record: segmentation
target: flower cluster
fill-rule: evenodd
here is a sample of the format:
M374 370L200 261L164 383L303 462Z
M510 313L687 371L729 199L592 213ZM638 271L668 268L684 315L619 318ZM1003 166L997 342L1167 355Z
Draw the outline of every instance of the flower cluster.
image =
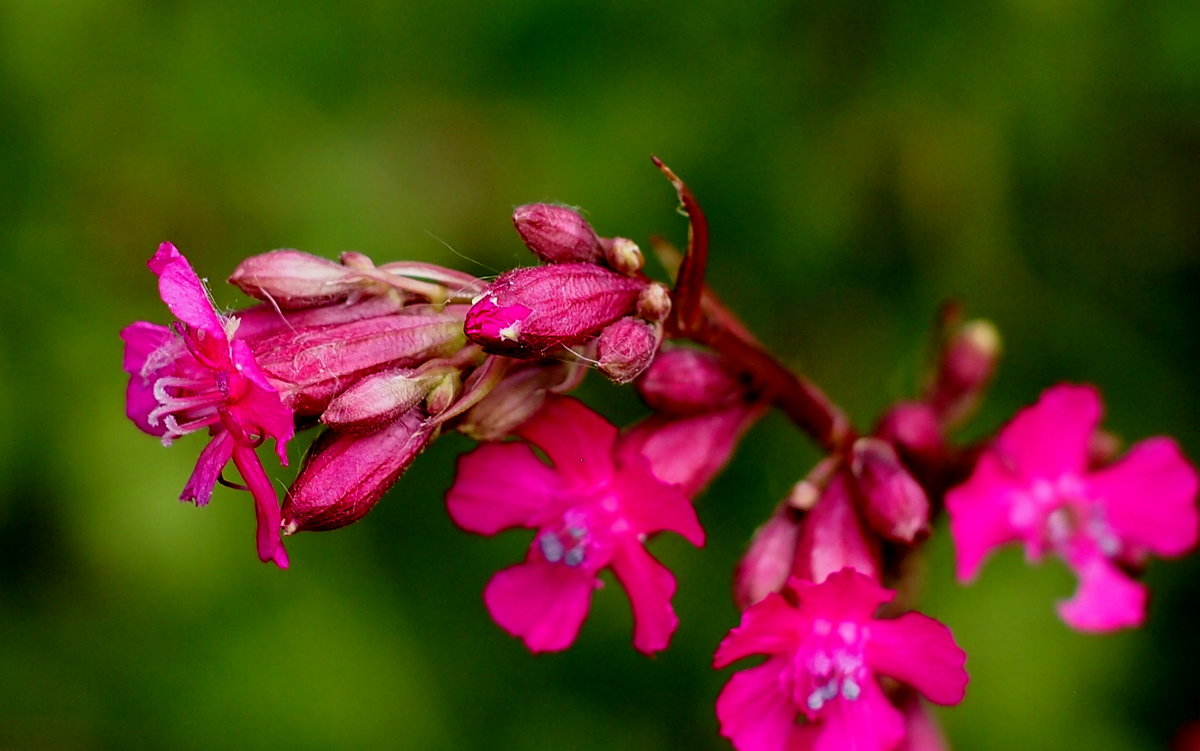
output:
M334 529L363 519L427 446L446 430L458 430L480 443L461 457L445 503L451 520L465 531L489 536L514 527L533 530L524 560L493 574L482 594L493 621L536 653L566 649L577 639L602 573L610 571L631 602L634 648L648 655L667 648L679 622L672 605L677 577L648 550L659 533L674 533L700 548L706 540L694 502L734 453L744 433L772 407L820 445L824 455L765 517L733 573L733 597L742 618L715 650L718 670L755 654L767 661L733 674L715 702L721 731L739 751L946 748L921 699L952 706L964 698L966 656L945 624L911 610L910 562L947 512L960 580L972 580L992 549L1022 542L1031 561L1053 552L1079 577L1078 590L1058 610L1067 625L1093 633L1142 625L1148 593L1137 577L1150 556L1183 556L1198 542L1197 473L1174 440L1158 436L1136 444L1120 459L1113 439L1099 431L1101 400L1091 385L1055 385L988 438L964 445L955 436L981 402L998 364L1001 342L996 326L946 307L938 346L919 393L888 407L870 430L860 431L815 384L781 364L718 299L704 280L708 226L688 186L658 161L691 221L684 254L658 241L654 249L675 277L671 286L649 278L633 240L600 236L576 209L544 203L517 207L512 218L519 235L540 264L506 271L490 282L440 266L410 262L377 264L355 252L333 261L286 249L245 259L228 280L261 304L219 313L202 282L175 247L164 243L149 261L163 301L177 320L169 326L138 322L124 329L128 417L164 443L202 429L210 436L180 497L204 506L230 460L254 499L259 558L287 567L281 534ZM649 414L622 430L569 394L593 367L615 384L633 383ZM295 430L321 426L281 503L256 450L270 438L282 465Z

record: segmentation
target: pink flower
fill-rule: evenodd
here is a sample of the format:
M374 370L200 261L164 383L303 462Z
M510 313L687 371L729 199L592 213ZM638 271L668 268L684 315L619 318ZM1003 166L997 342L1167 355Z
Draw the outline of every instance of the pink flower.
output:
M865 575L848 568L832 574L820 585L791 579L784 594L771 594L744 612L741 623L720 643L713 662L718 669L753 654L767 654L766 663L736 673L718 696L716 709L722 732L739 751L845 751L893 751L905 737L905 717L886 698L876 676L883 675L909 685L936 703L951 705L962 700L968 679L964 666L965 656L944 625L919 613L908 613L891 620L874 619L875 610L895 595Z
M497 573L486 587L484 598L491 615L502 628L521 639L534 652L562 650L573 642L588 610L592 590L600 586L597 574L609 567L630 597L634 619L634 646L645 654L664 649L678 621L669 602L676 586L672 574L645 551L646 537L660 531L674 531L699 547L705 536L683 491L656 478L641 454L620 452L616 428L576 400L554 396L541 411L516 432L527 443L486 443L460 459L456 480L447 497L448 511L457 524L468 531L489 535L514 526L538 530L524 562ZM553 464L549 466L539 459L529 444L543 451Z
M1029 559L1040 559L1047 551L1059 555L1080 579L1075 596L1059 604L1059 615L1073 628L1090 631L1103 631L1138 625L1144 620L1146 590L1123 570L1123 566L1140 564L1148 553L1177 557L1196 543L1198 519L1196 506L1197 476L1172 439L1157 436L1135 444L1122 460L1100 469L1089 468L1089 447L1103 411L1098 393L1090 386L1063 384L1048 389L1034 406L1021 410L982 455L968 481L947 493L946 503L957 553L957 570L960 580L973 579L990 550L1007 542L1024 541Z
M246 343L234 337L239 320L218 315L205 288L186 259L169 243L163 243L147 265L159 278L160 297L179 319L171 328L138 321L121 331L126 345L123 368L131 375L127 392L127 415L141 430L160 437L166 446L180 436L206 429L211 437L180 497L205 506L222 469L232 458L254 498L258 526L257 545L259 557L286 569L289 561L279 537L280 511L275 492L254 449L267 437L274 438L280 461L286 465L286 443L293 435L292 413L282 404L279 393L267 380Z

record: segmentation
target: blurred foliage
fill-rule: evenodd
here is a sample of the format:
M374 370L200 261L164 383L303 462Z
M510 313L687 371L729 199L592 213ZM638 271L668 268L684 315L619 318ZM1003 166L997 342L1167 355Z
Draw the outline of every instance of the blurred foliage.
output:
M5 0L0 18L0 416L0 749L129 748L722 749L711 704L727 675L709 669L712 649L737 617L728 593L731 569L751 532L817 454L778 417L753 430L737 460L698 502L711 542L702 552L666 538L652 547L678 574L680 626L670 651L648 660L630 649L628 608L615 586L601 591L576 647L564 654L533 657L489 622L479 594L490 573L521 556L523 535L484 540L458 533L440 503L466 439L442 439L366 521L345 531L293 538L287 574L255 563L249 499L223 488L202 511L174 502L200 446L196 439L165 450L124 420L118 330L132 319L167 320L144 262L161 239L176 242L229 307L246 302L217 283L244 256L278 247L436 261L486 275L530 261L507 222L512 205L543 199L582 205L604 235L686 237L672 191L646 158L656 152L692 185L712 221L712 284L772 347L823 385L862 424L917 385L936 304L952 296L1005 333L1006 358L991 399L969 432L980 436L1056 380L1091 380L1107 394L1110 427L1131 439L1169 432L1200 457L1198 282L1200 275L1200 5L1190 1L841 2L523 2L164 0ZM1155 597L1148 629L1103 638L1072 634L1054 618L1051 602L1073 586L1059 565L1029 569L1015 550L998 557L971 589L954 585L948 538L941 529L931 545L922 608L947 622L968 652L973 682L963 706L941 714L957 749L1156 749L1199 711L1195 560L1151 566ZM586 393L616 420L641 414L633 395L593 381Z

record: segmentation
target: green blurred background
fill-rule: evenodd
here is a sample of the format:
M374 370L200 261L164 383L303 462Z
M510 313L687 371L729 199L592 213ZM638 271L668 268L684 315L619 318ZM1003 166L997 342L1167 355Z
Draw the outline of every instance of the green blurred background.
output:
M729 596L730 572L750 533L818 454L776 417L751 432L737 460L697 503L711 542L702 552L668 538L651 548L678 573L681 625L668 652L649 660L630 649L628 605L614 586L602 591L574 649L533 658L489 621L479 594L492 572L519 559L528 535L481 539L454 530L440 501L466 439L442 439L363 524L290 540L293 568L284 574L255 561L249 499L223 488L202 511L175 501L203 440L194 437L166 450L124 420L119 328L135 319L167 321L144 262L162 239L176 242L230 308L246 301L220 282L242 257L277 247L435 261L483 274L530 262L508 222L513 205L544 199L582 205L603 235L686 237L673 192L647 159L656 152L692 185L713 229L712 284L769 344L816 379L862 424L916 387L937 303L952 296L1002 328L1008 350L991 399L969 432L981 435L1059 379L1098 383L1109 401L1108 426L1130 439L1170 432L1200 458L1197 283L1200 271L1200 3L1064 0L904 3L471 2L6 0L0 4L0 587L0 749L123 748L722 749L711 704L727 676L708 667L713 648L737 617ZM1151 565L1154 604L1146 630L1103 637L1075 635L1057 621L1051 606L1073 583L1057 562L1029 570L1016 550L997 557L970 590L955 586L946 533L931 543L922 608L949 623L968 652L972 683L964 704L941 715L956 749L1161 749L1180 724L1200 717L1196 559ZM593 379L585 393L616 421L641 414L634 396Z

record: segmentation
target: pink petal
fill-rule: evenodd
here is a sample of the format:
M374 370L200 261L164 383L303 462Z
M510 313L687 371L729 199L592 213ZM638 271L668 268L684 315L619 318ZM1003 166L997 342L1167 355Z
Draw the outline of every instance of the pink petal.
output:
M853 701L842 699L834 700L820 722L822 730L814 746L814 751L892 751L904 736L903 716L885 697L874 679L867 681L860 696Z
M985 559L992 549L1002 544L1022 539L1022 534L1010 524L1014 495L1021 490L1013 484L1011 475L1002 467L994 454L988 452L981 456L971 476L967 482L947 492L945 502L956 553L958 579L965 582L974 578Z
M486 443L459 458L455 481L447 496L447 508L454 522L465 530L489 536L509 527L538 527L554 514L561 483L555 471L539 460L529 446L521 443Z
M634 625L633 641L635 648L646 654L665 649L678 622L670 602L675 590L675 580L670 571L656 560L637 542L631 540L622 545L615 553L611 563L614 574L626 591L632 606Z
M796 723L797 711L782 686L782 672L789 666L786 658L776 658L760 666L735 673L717 697L716 710L722 735L729 739L738 751L786 751L790 738L797 727Z
M573 642L588 611L592 591L597 585L595 578L577 568L547 563L541 560L534 559L498 572L490 581L484 592L485 603L494 620L507 632L522 639L530 650L536 652L563 650Z
M614 480L616 491L622 500L621 506L625 515L637 530L642 533L669 531L677 533L698 547L704 544L705 536L694 509L688 499L678 486L665 484L651 473L647 462L639 455L632 455L623 461Z
M720 669L735 661L754 654L789 655L797 648L800 634L808 632L808 620L793 607L779 593L770 593L743 613L740 625L732 629L719 645L714 657L714 667Z
M241 445L235 445L233 451L233 459L253 497L257 524L256 533L256 542L259 558L264 562L273 562L282 569L288 568L288 558L280 537L281 517L279 502L274 489L254 449Z
M285 406L277 389L269 383L268 379L258 366L248 345L244 341L234 340L231 349L234 367L246 379L247 387L244 393L227 408L232 417L250 433L262 433L276 440L276 452L282 465L287 466L286 443L294 436L294 419L292 410Z
M904 716L906 727L906 735L903 742L897 751L950 751L939 724L914 692L907 691L899 701L901 711Z
M726 464L743 433L764 413L762 407L739 406L688 417L672 417L656 415L638 424L622 437L620 449L623 456L631 452L641 453L647 458L655 475L665 483L681 485L685 495L692 497L706 486Z
M892 600L896 593L883 587L872 578L855 569L847 567L830 574L820 585L794 579L790 580L789 585L799 598L799 608L811 617L833 620L849 620L864 623L870 619L879 606Z
M174 336L173 332L166 326L140 321L127 326L121 331L120 335L125 344L123 367L126 372L135 375L140 375L144 369L149 358L167 344Z
M575 399L564 397L548 399L543 408L531 419L518 429L517 434L532 443L547 454L562 477L578 485L585 487L606 482L613 476L613 449L617 434L616 428L599 415Z
M200 329L212 336L226 339L220 316L216 313L205 287L184 256L171 243L163 243L147 264L153 272L159 275L159 289L162 300L177 318L190 326Z
M1175 441L1165 437L1156 437L1139 442L1117 463L1093 474L1087 480L1091 496L1097 499L1104 507L1108 522L1122 542L1133 544L1163 556L1176 556L1184 553L1196 544L1198 522L1196 501L1197 473L1183 456Z
M216 433L202 450L199 456L194 470L183 490L180 499L186 501L192 501L198 506L204 506L209 502L215 484L222 470L231 457L235 445L231 435L223 430Z
M1105 632L1127 627L1141 626L1145 616L1146 588L1122 573L1106 559L1096 553L1078 564L1072 565L1080 579L1076 592L1070 599L1060 602L1057 609L1061 618L1069 625L1078 630L1092 632Z
M1089 443L1101 416L1102 409L1099 395L1093 387L1085 385L1061 384L1045 390L1037 403L1019 411L1012 421L1002 429L993 447L1004 464L1026 480L1055 479L1064 474L1082 472L1086 467Z
M866 649L866 662L873 672L891 677L914 687L933 702L946 705L958 704L964 696L968 679L964 666L966 658L965 652L955 644L949 628L937 621L920 613L910 612L895 619L872 621Z

